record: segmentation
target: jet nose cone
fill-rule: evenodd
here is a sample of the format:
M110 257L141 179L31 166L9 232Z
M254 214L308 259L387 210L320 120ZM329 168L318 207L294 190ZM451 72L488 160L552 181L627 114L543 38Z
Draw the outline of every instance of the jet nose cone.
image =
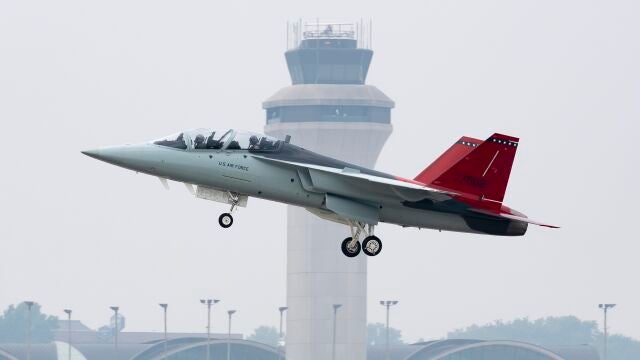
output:
M90 149L92 150L87 150L81 151L81 153L87 156L94 158L99 159L99 155L100 151L99 149Z
M150 148L144 144L140 145L132 145L112 146L103 148L80 151L81 153L90 157L115 165L130 169L136 171L145 171L151 166L150 163L153 162L154 158Z
M118 159L122 157L125 152L125 146L111 146L113 147L108 147L96 149L93 149L81 151L81 153L90 157L103 161L111 163L117 162Z

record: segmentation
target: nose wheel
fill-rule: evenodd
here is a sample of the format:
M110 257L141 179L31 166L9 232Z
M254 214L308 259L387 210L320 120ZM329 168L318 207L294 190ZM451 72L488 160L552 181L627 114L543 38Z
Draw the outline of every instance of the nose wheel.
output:
M229 228L233 223L233 216L229 213L224 213L220 215L218 221L219 221L219 225L224 228Z

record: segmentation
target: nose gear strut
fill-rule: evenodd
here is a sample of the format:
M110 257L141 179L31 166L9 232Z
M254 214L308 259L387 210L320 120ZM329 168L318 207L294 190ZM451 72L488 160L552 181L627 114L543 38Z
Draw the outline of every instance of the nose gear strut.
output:
M220 215L218 221L220 226L224 228L229 228L233 223L233 218L232 214L238 205L240 201L240 195L236 193L232 192L227 192L229 201L231 204L231 208L228 213L224 213Z

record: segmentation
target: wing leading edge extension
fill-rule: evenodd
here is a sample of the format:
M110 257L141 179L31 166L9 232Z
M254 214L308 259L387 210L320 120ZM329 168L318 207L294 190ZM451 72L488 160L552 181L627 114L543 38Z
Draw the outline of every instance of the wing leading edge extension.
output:
M371 191L384 196L396 198L400 200L410 200L415 201L423 199L430 199L436 201L450 200L455 193L429 187L424 184L415 181L383 177L362 173L357 170L348 168L341 169L277 159L254 155L255 158L271 162L294 167L300 169L306 169L310 177L310 184L314 189L309 188L308 190L316 190L319 192L324 192L337 193L344 196L349 197L359 192Z

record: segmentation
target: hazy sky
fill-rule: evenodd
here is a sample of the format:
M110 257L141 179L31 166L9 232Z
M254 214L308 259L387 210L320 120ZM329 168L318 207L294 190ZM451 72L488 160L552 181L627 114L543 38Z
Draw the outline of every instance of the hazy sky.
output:
M505 238L380 226L378 232L385 241L383 254L369 261L369 322L383 322L385 313L377 303L382 297L401 300L392 315L392 325L402 329L406 340L438 338L455 328L502 319L569 314L600 321L599 302L619 303L611 313L611 329L640 339L639 240L636 229L639 203L637 148L640 110L640 3L636 1L535 0L527 1L255 1L28 1L0 0L0 118L3 136L0 159L0 308L29 298L42 303L45 312L61 316L63 308L74 308L74 315L93 328L107 323L111 305L120 305L129 330L161 330L161 302L169 302L170 330L204 331L206 312L197 299L216 296L224 301L214 309L214 331L224 331L223 311L235 307L234 330L248 334L260 324L277 325L277 307L285 304L285 205L253 199L238 213L232 229L220 230L216 218L227 206L192 198L180 183L165 191L157 179L112 166L81 155L80 150L113 144L144 141L192 127L233 127L261 131L266 120L260 103L290 81L284 59L286 21L299 18L347 21L372 17L374 56L368 79L397 102L392 114L394 129L376 168L412 178L462 134L483 138L499 131L522 138L505 202L535 219L563 226L560 230L532 227L524 238Z

